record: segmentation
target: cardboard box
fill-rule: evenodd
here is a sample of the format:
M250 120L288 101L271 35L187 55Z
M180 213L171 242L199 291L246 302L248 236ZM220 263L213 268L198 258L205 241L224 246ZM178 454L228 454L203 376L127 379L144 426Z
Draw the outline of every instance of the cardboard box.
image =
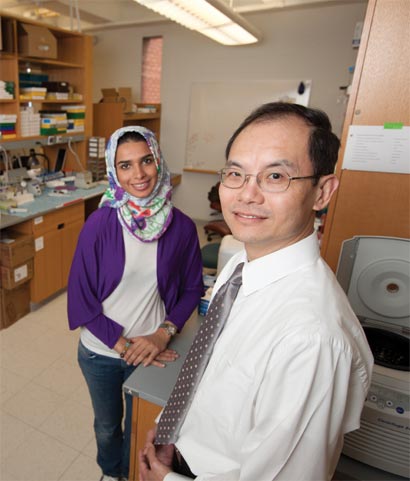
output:
M102 101L105 102L117 102L118 100L118 93L116 89L114 88L104 88L106 89L101 89L101 90L103 97Z
M1 280L1 287L5 289L13 289L29 280L33 277L33 259L29 259L26 263L15 267L10 267L0 266Z
M18 36L18 48L20 54L31 57L52 58L57 58L57 38L46 28L41 26L19 23Z
M13 324L19 319L30 312L30 283L26 282L17 288L10 290L0 288L0 330L8 327Z
M123 112L132 112L132 91L131 87L119 87L117 92L117 88L107 88L101 89L102 95L103 95L102 102L106 103L109 102L119 102L123 104Z
M0 242L0 265L7 267L14 267L22 264L26 261L34 257L35 253L34 242L33 236L14 232L12 231L2 231Z
M129 87L119 87L118 90L119 97L119 101L124 103L124 112L132 112L132 89Z

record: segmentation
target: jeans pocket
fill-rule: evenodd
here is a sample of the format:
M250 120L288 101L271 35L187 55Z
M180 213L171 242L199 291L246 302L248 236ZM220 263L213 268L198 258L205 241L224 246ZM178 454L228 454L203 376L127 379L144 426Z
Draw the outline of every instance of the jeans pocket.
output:
M80 361L81 359L86 360L92 360L97 358L97 354L87 348L83 345L81 341L79 341L78 352L78 360Z

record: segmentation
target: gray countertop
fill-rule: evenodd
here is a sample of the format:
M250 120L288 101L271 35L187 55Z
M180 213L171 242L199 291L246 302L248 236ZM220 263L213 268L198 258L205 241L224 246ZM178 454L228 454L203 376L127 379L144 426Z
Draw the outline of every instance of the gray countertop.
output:
M53 193L53 189L46 189L41 196L34 197L34 201L23 204L18 207L25 210L25 212L17 213L11 215L6 212L0 212L0 229L12 226L38 216L46 214L60 208L66 207L73 203L78 202L92 198L102 194L107 189L107 183L103 184L97 184L96 186L89 189L78 189L70 191L66 194L57 194Z
M165 368L159 368L152 366L144 367L141 365L136 368L132 375L128 378L124 384L124 391L128 393L160 406L164 406L170 394L187 353L202 319L195 311L185 325L181 333L176 335L172 340L169 347L176 350L180 356L175 362L168 363Z
M77 202L84 201L103 194L108 185L108 181L100 181L94 187L87 189L82 189L78 188L65 194L56 195L52 189L45 189L41 196L35 197L34 201L23 204L18 207L27 211L10 215L8 212L0 210L0 229L4 229L41 215L44 215L56 209L66 207L71 204ZM180 183L181 174L171 173L171 182L174 187Z
M180 334L175 337L170 344L170 347L174 349L180 354L180 358L176 361L168 364L165 368L148 367L138 366L133 373L126 381L123 386L125 392L160 406L164 406L171 392L184 360L198 328L203 317L198 315L195 311ZM408 479L378 469L343 455L340 458L333 480L336 481L402 481Z

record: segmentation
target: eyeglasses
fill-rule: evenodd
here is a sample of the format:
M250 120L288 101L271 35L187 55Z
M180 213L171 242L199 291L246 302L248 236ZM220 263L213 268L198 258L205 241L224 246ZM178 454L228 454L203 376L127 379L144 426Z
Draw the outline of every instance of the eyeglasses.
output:
M291 181L295 180L316 179L320 177L316 175L292 177L281 167L275 167L262 171L255 175L253 174L246 174L245 171L239 168L225 168L219 171L221 183L226 187L232 189L238 189L242 187L248 179L250 177L255 177L258 185L262 191L272 193L284 192L289 188Z

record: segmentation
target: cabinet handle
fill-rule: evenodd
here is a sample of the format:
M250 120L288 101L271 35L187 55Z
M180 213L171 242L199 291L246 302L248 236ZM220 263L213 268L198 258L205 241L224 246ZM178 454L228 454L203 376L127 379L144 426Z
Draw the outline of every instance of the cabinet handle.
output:
M59 229L59 230L64 228L65 224L66 223L62 223L58 224L57 228Z

